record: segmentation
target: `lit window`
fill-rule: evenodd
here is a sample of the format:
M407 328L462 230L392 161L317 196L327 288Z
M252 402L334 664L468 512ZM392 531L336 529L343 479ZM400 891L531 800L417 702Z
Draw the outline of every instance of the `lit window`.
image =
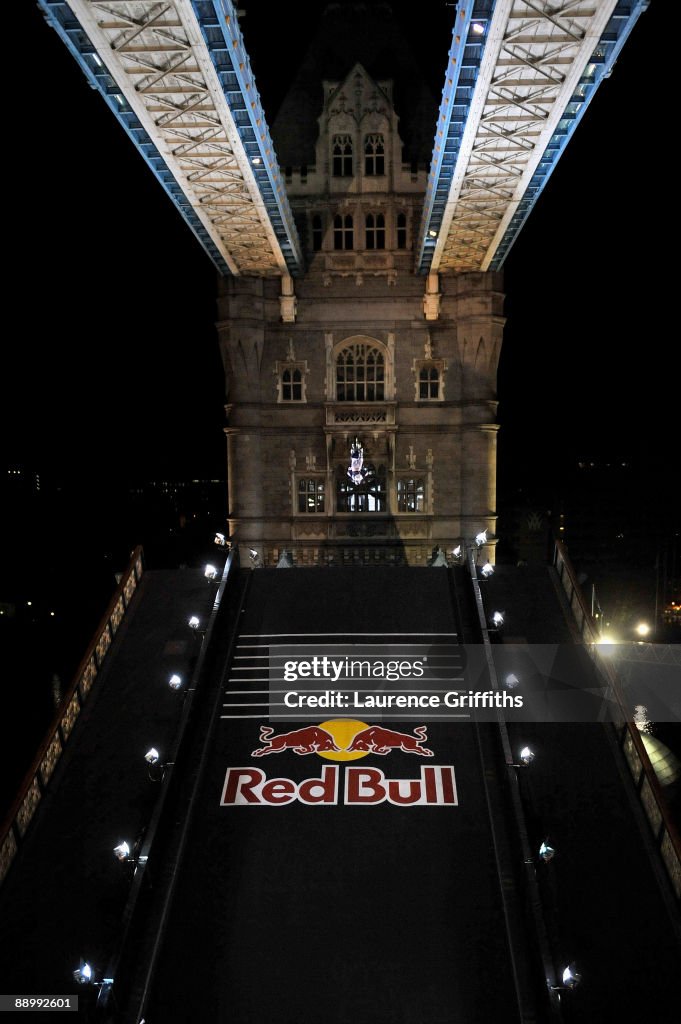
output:
M298 479L297 502L298 513L323 513L325 509L324 506L324 498L325 486L323 478L319 477L315 477Z
M365 463L366 475L360 483L355 483L345 469L340 468L337 479L337 512L353 512L368 513L385 511L386 507L385 467L381 466L376 470L371 464Z
M343 216L337 214L334 218L334 250L350 250L354 248L353 218L350 214Z
M419 371L419 400L436 400L440 398L440 372L437 366L431 364L422 366Z
M334 177L351 177L353 174L353 153L352 140L350 135L337 135L333 137L332 158L332 172Z
M365 175L370 176L380 176L385 174L385 158L384 139L382 134L372 134L366 136L364 145L365 167Z
M323 223L321 215L315 214L312 218L312 247L314 252L322 250L323 232Z
M424 512L425 483L423 479L411 478L404 478L397 481L397 502L398 512L409 513L420 512Z
M341 401L383 401L385 392L385 359L382 351L375 347L360 343L342 349L336 356L336 400Z
M366 250L385 249L385 218L383 214L367 214L365 223L366 233Z
M396 224L397 230L397 249L407 249L407 221L406 214L402 212L397 215L397 220Z

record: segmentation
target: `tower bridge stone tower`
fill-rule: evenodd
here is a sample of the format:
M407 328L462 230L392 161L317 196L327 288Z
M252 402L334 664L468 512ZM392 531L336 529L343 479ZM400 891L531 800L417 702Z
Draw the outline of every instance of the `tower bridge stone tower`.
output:
M493 535L496 518L496 375L504 322L501 273L415 274L413 249L426 188L428 152L419 160L417 135L421 129L412 98L420 92L410 81L412 107L402 119L394 97L395 80L374 75L347 50L345 73L334 79L317 79L316 140L310 145L309 81L306 107L295 84L273 125L273 134L307 260L306 275L293 279L226 277L220 283L218 331L227 380L229 527L245 554L256 550L259 564L275 566L285 550L301 565L386 562L425 565L436 545L447 550L485 526ZM361 449L362 473L350 473L352 445ZM324 17L327 47L333 40L333 17ZM367 65L372 63L366 40L361 48Z

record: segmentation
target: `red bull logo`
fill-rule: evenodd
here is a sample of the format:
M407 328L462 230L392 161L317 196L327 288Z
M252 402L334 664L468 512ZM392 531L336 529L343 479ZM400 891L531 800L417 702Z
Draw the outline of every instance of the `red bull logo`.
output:
M311 806L338 805L341 794L344 805L369 806L385 803L400 807L419 806L457 806L458 799L453 765L422 765L418 778L389 778L379 767L324 765L319 776L297 781L284 777L268 778L264 770L254 766L227 769L221 800L221 806L257 806L280 807L296 802ZM303 756L315 754L324 759L337 762L358 760L372 754L384 757L393 751L400 751L429 759L435 755L427 746L427 726L417 726L409 733L348 719L339 719L276 734L271 726L262 726L260 730L260 746L253 750L252 757L257 758L287 751Z

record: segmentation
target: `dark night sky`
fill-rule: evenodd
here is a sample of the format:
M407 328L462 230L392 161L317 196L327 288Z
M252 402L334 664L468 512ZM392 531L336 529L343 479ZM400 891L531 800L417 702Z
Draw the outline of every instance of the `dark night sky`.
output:
M31 73L22 80L22 103L11 105L9 136L14 138L18 187L9 194L18 214L11 252L9 307L14 309L21 335L9 338L5 438L10 458L27 460L58 475L100 478L223 475L222 374L213 326L215 281L212 265L130 143L36 8L27 3L14 13L31 45ZM653 469L662 468L674 447L674 379L670 369L672 341L666 328L669 289L654 241L668 212L666 194L658 195L662 154L658 151L664 95L648 64L664 28L658 2L642 16L611 77L602 86L506 263L508 326L500 374L501 482L555 481L574 453L638 454ZM249 2L243 28L270 123L283 89L308 41L312 25L306 6ZM415 24L412 5L395 4L438 95L449 42L452 7L434 0L420 5Z

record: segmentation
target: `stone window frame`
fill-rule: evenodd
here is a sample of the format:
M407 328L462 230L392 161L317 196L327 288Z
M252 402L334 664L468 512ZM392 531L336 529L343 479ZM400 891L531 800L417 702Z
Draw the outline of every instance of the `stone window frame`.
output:
M354 146L352 136L346 132L342 134L334 134L331 139L331 156L332 176L335 178L345 178L354 176Z
M365 214L365 249L369 251L378 251L386 249L386 215L381 211L370 211Z
M306 384L306 378L309 373L307 360L300 361L277 361L275 371L277 382L277 403L285 405L298 405L307 403ZM284 388L288 386L293 389L300 382L301 398L288 398L284 396ZM300 375L300 381L294 381L293 376L297 371ZM285 381L284 377L287 373L291 374L291 381Z
M326 515L327 489L326 473L306 470L299 473L293 473L293 515L305 517L312 515ZM315 504L313 508L309 508L309 500L311 496L314 500ZM306 507L300 508L302 498ZM305 484L305 488L301 492L301 485ZM318 506L321 499L321 508ZM311 483L314 487L310 488Z
M322 213L316 212L311 215L310 222L310 235L312 243L312 251L317 252L322 251L324 242L324 236L325 220Z
M408 217L406 211L401 210L397 212L395 221L396 241L396 248L401 251L405 251L408 247ZM402 218L403 223L400 222Z
M445 359L430 358L432 359L424 359L414 360L413 365L415 396L415 401L420 403L441 402L445 400L445 377L447 369L447 364ZM431 381L422 381L421 374L426 369L431 370L436 370L438 375L438 392L436 396L429 395L424 397L421 396L421 383L431 384Z
M335 213L333 221L333 245L334 251L352 251L354 248L354 219L351 213Z
M363 144L364 166L364 177L384 177L386 173L386 146L384 133L380 132L373 132L365 135Z
M406 471L400 471L395 474L395 507L397 514L409 516L427 514L429 510L429 472L421 472L413 469ZM409 509L400 507L401 493L400 485L407 483L421 484L422 508ZM406 490L407 497L412 492L417 494L418 501L418 492Z
M345 405L358 404L379 404L392 399L394 387L393 380L393 360L391 348L379 340L368 336L356 335L337 342L330 351L328 370L327 392L333 402ZM367 381L365 374L363 381L338 381L338 357L345 351L353 349L356 353L361 346L365 349L378 351L383 359L383 375L382 380ZM367 390L366 384L381 385L375 389L374 394L383 390L380 398L339 397L339 385L351 383L356 396L358 383L365 385L365 395ZM359 362L355 356L355 365Z

